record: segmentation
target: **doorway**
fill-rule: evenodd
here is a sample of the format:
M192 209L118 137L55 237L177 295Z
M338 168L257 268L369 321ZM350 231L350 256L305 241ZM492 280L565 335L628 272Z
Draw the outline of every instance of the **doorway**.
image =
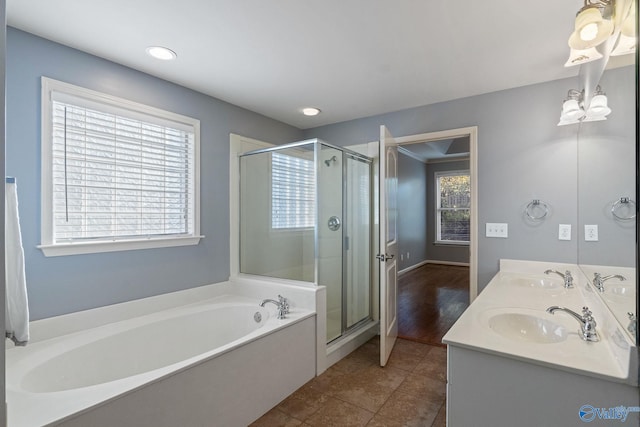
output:
M441 345L441 339L477 294L477 128L472 127L396 138L399 153L398 178L399 253L398 304L398 336L434 345Z

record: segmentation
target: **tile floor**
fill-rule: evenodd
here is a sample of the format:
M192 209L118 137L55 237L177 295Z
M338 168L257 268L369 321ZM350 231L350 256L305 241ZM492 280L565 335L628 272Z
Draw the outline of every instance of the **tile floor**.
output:
M307 383L269 412L253 423L250 427L292 427L296 426L347 427L351 426L388 427L403 426L436 427L445 426L446 360L446 349L403 339L398 339L386 368L379 367L379 342L377 336L330 368L325 372Z

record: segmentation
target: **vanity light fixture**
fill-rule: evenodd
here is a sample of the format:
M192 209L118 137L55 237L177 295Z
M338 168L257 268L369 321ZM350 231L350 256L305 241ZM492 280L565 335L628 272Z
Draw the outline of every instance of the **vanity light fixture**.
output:
M317 108L313 107L306 107L302 109L302 113L306 116L315 116L319 114L320 114L321 110Z
M561 126L583 122L606 120L606 116L611 113L611 109L608 107L606 94L602 90L600 86L597 86L594 95L591 100L589 107L585 112L584 105L584 91L580 91L573 89L569 90L567 97L563 103L560 119L558 126Z
M628 54L635 52L637 45L637 35L636 31L637 21L635 0L634 0L628 15L623 22L620 28L620 36L610 56L616 56Z
M570 56L566 63L565 67L581 64L602 58L603 54L595 48L612 37L617 39L605 47L614 46L610 53L611 56L616 56L634 53L637 46L637 39L636 28L637 24L636 5L637 0L584 0L584 5L579 11L575 20L574 30L569 39L568 43L571 48Z
M582 103L583 93L574 89L568 91L567 97L563 103L560 119L558 126L579 123L582 118L584 117L585 113L582 107Z
M613 0L585 0L584 5L577 14L575 22L575 30L571 35L568 43L571 48L581 50L588 49L597 46L613 34L614 26L612 19L613 11Z
M146 48L147 54L157 59L166 61L171 60L175 60L177 57L177 53L172 50L165 47L159 46L151 46Z
M582 64L596 60L601 58L604 56L594 47L590 47L592 48L582 50L576 49L571 48L569 59L567 61L563 66L568 67Z
M593 96L590 103L588 110L587 110L583 121L595 121L606 120L606 116L611 113L611 109L608 107L606 94L601 90L600 86L597 86L596 91Z

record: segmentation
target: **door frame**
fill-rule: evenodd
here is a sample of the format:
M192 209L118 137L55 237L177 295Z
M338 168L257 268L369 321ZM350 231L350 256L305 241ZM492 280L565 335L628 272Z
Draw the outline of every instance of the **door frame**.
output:
M402 137L395 137L395 141L399 147L403 146L446 139L451 139L469 136L470 145L469 167L471 183L470 233L470 237L469 248L470 252L469 267L469 290L470 304L477 297L478 289L478 233L478 177L477 154L477 146L478 126L467 127L434 132L410 135Z

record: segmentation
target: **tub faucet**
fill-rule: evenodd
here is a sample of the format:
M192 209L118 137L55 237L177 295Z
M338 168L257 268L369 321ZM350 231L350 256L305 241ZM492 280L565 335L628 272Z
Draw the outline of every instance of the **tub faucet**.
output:
M264 307L266 303L272 303L276 305L277 309L277 319L285 319L287 314L290 312L290 307L287 299L280 295L278 295L278 301L271 299L266 299L259 303L260 307Z
M595 272L594 275L593 283L596 289L601 292L604 292L604 282L612 278L616 278L622 281L626 280L625 276L619 275L610 275L602 277L600 273Z
M581 324L581 338L586 341L593 342L599 341L599 338L595 328L597 324L592 315L592 312L585 306L582 310L582 316L575 312L567 308L556 306L550 306L546 311L552 314L559 310L568 314L575 318Z
M567 288L573 288L573 278L571 272L567 269L564 274L559 271L555 270L548 269L543 273L549 275L547 274L553 273L558 275L562 277L564 281L564 287Z

